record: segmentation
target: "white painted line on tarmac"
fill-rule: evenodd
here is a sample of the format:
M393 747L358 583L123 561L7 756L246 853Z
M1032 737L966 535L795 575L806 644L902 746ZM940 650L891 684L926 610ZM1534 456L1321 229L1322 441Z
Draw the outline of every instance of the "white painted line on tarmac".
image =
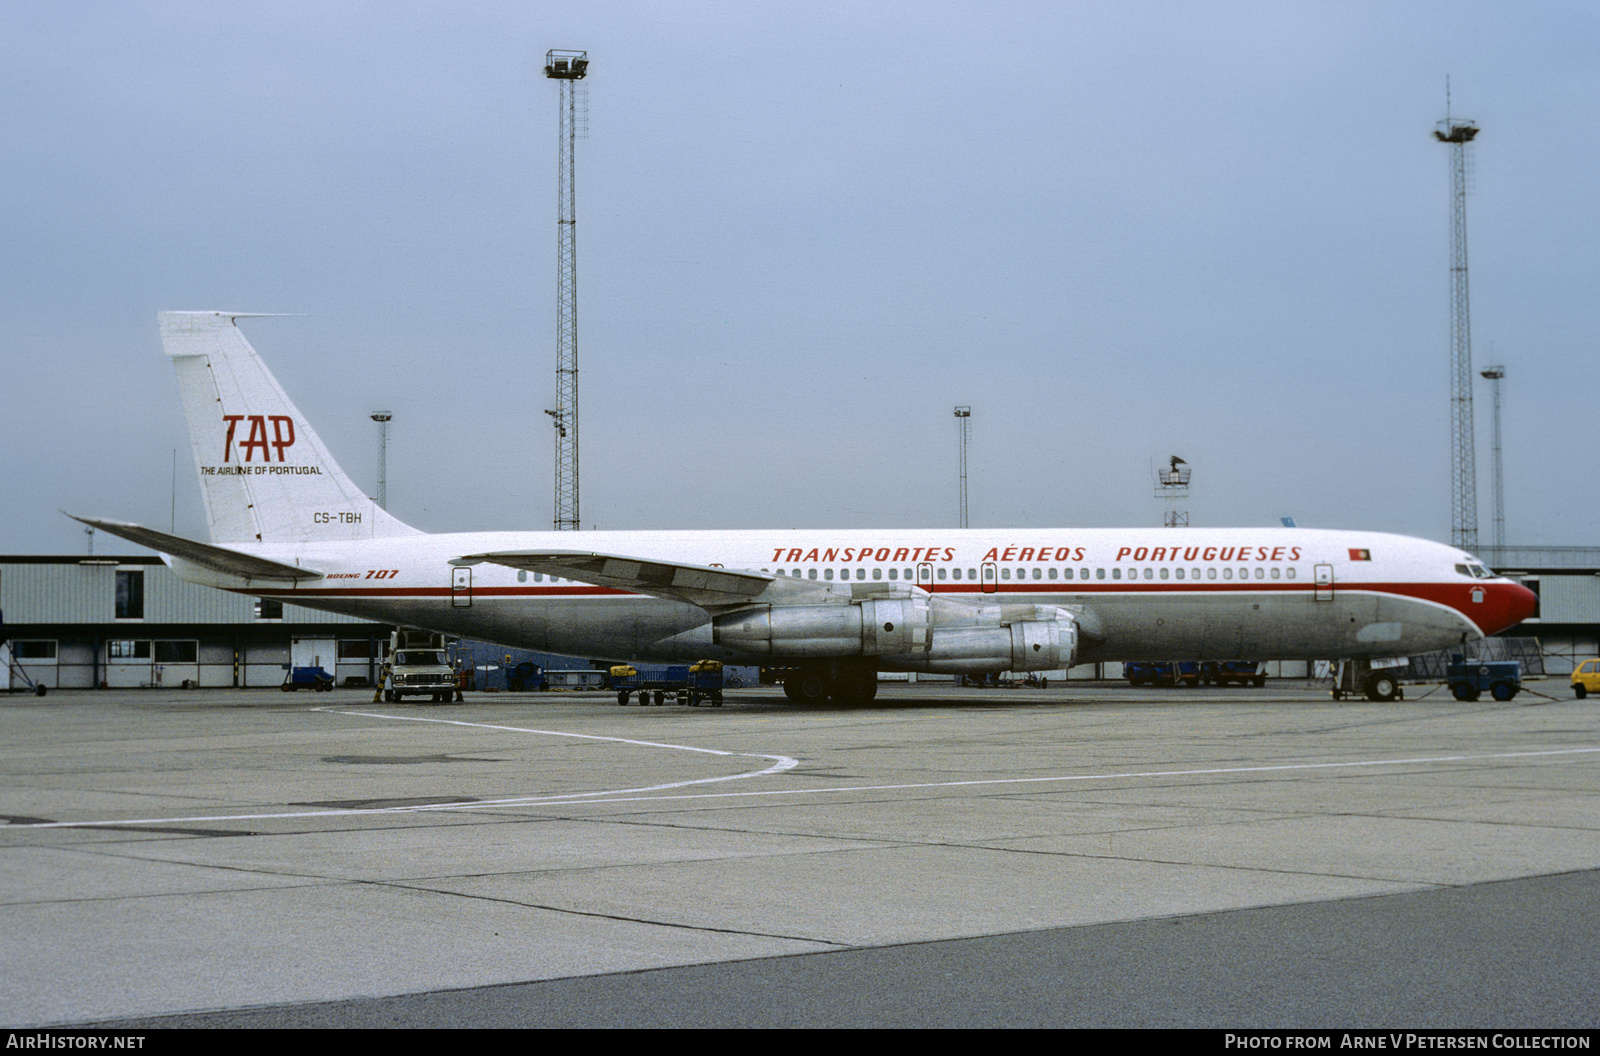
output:
M22 824L19 828L63 828L135 826L380 815L449 811L454 812L513 806L602 804L704 799L720 799L1031 785L1095 781L1285 773L1451 763L1473 764L1518 759L1535 759L1600 754L1600 747L1444 755L1384 759L1209 768L1056 775L1043 777L977 779L873 785L854 785L738 792L702 792L667 795L645 795L684 787L773 775L795 768L799 761L788 756L736 752L623 738L431 718L346 711L330 706L310 710L377 718L438 723L714 754L775 760L774 764L758 771L631 788L505 798L466 803L454 802L375 808L345 808L329 810Z
M1390 759L1159 771L1139 771L1042 777L985 779L882 785L864 785L662 796L640 796L628 799L594 799L595 803L641 802L690 799L702 799L889 791L1127 779L1225 775L1464 762L1471 763L1497 760L1600 753L1600 747Z
M93 821L25 823L17 826L36 829L164 825L251 820L274 820L325 817L345 817L500 807L569 801L600 802L604 797L665 791L678 788L774 775L794 768L800 761L789 756L737 752L661 742L444 719L346 710L331 705L307 710L402 721L418 721L494 730L619 743L631 746L695 752L723 756L773 760L766 768L727 775L616 789L450 803L423 804L375 808L343 808L323 810Z

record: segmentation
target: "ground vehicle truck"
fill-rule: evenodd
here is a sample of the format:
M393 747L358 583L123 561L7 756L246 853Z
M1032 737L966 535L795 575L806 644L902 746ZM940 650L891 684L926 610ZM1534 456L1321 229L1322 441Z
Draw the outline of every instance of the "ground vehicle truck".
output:
M454 670L447 662L445 635L425 631L400 629L391 634L389 656L384 684L384 699L396 704L405 696L430 696L435 703L449 703L456 694L456 678Z
M1459 701L1475 701L1486 690L1496 701L1508 701L1514 698L1521 689L1521 664L1516 661L1493 661L1465 660L1461 654L1452 654L1451 661L1446 668L1446 680L1453 696Z

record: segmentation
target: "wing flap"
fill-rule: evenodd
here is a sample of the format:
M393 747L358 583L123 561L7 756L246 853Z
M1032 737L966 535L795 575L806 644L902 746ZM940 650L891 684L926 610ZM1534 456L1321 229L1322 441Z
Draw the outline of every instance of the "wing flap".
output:
M99 530L211 570L248 579L305 580L322 578L323 572L267 559L157 531L136 524L68 515L73 519Z

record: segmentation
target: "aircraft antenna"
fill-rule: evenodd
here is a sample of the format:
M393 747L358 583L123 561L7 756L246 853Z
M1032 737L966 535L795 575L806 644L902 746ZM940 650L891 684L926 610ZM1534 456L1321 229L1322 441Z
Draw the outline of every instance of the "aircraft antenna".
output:
M1466 209L1471 159L1469 149L1479 130L1475 122L1450 117L1447 80L1447 118L1439 122L1434 133L1437 140L1449 146L1452 172L1451 342L1452 519L1452 545L1474 553L1478 543L1470 326Z
M967 457L970 434L970 421L971 413L970 406L956 406L953 412L959 423L959 480L960 526L963 530L969 527L968 510L968 462Z
M578 83L587 75L587 52L552 49L546 53L545 75L559 84L557 264L557 408L549 413L556 432L554 526L557 531L579 531L578 373L576 341L577 323L575 181L575 141L582 133L582 89Z

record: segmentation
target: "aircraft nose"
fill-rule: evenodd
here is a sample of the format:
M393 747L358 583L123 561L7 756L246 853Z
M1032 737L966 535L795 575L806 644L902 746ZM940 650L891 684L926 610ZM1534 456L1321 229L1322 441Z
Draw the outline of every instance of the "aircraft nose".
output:
M1536 614L1538 607L1538 595L1522 584L1507 582L1493 585L1490 591L1492 606L1488 614L1492 626L1483 628L1486 634L1493 634L1511 627Z
M1538 596L1529 588L1521 584L1510 584L1510 591L1513 625L1533 616L1538 612Z

